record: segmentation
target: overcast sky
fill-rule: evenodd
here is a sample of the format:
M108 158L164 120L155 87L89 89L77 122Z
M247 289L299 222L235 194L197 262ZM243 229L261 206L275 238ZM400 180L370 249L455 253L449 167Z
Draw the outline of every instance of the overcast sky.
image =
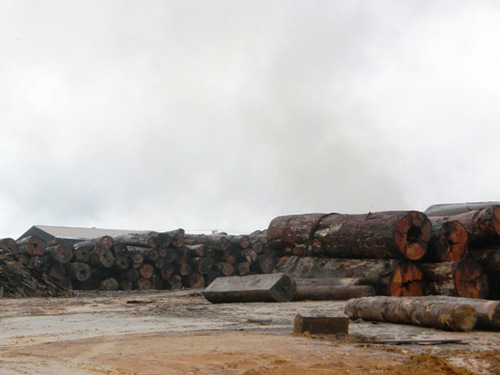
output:
M173 1L79 0L44 1L0 0L0 237L17 237L35 224L130 229L205 231L218 230L242 234L266 228L272 219L279 215L318 212L361 213L390 210L423 210L436 203L500 200L500 16L500 1L339 1L177 0Z

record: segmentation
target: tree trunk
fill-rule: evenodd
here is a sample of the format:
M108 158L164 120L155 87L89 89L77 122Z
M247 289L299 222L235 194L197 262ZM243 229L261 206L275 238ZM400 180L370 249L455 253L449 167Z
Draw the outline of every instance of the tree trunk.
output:
M118 256L117 258L116 256L114 267L119 271L123 271L127 270L130 266L130 259L126 256Z
M436 217L436 220L455 220L460 222L466 229L468 236L469 248L500 244L500 205L493 205L479 210L471 211L464 213L450 216Z
M411 262L403 260L391 259L341 259L310 257L294 257L283 258L281 263L277 266L277 272L285 272L295 278L321 278L325 277L332 278L361 278L369 285L373 286L379 295L393 295L397 296L416 295L423 295L423 280L422 275L417 266Z
M82 282L87 280L91 277L92 273L92 269L91 268L88 264L79 262L74 262L66 265L67 271L72 280Z
M420 264L419 267L422 271L425 281L425 295L439 295L474 298L485 298L488 293L488 283L486 277L482 272L482 268L478 263L471 259L467 259L462 261L439 263L434 263Z
M461 303L471 305L477 313L478 320L477 321L477 327L487 330L500 330L500 301L494 301L482 299L442 296L427 296L423 298L434 301L447 302L454 304Z
M477 320L477 314L470 304L458 303L454 304L446 302L427 300L421 297L365 297L348 300L346 303L344 313L354 320L358 319L397 323L410 324L454 331L470 331L475 327Z
M293 299L294 301L305 300L348 300L352 298L357 298L371 296L375 295L375 290L372 286L366 285L342 286L305 286L297 285L297 289Z
M423 213L415 211L399 212L383 212L360 215L326 214L314 214L283 216L273 219L268 229L267 236L268 246L277 251L279 256L292 254L323 257L342 258L377 259L388 258L406 258L410 260L418 260L426 254L427 244L431 235L431 223Z
M265 275L236 276L217 278L204 290L203 294L207 300L213 303L248 302L281 302L290 301L294 296L296 289L296 285L294 280L285 274L271 274Z
M429 262L440 262L457 261L465 259L468 251L468 237L466 229L459 221L455 220L450 221L433 218L430 218L432 225L432 235L428 244L428 248L426 256L424 259Z
M69 263L73 257L73 253L71 247L67 245L62 244L58 244L60 245L46 247L44 250L44 255L48 256L53 260L59 263L64 264Z

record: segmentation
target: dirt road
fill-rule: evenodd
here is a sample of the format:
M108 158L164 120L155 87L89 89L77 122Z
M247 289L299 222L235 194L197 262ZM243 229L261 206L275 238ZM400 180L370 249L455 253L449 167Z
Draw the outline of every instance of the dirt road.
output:
M28 299L1 299L0 325L0 375L23 374L238 374L256 375L261 374L419 374L500 374L500 332L475 331L467 333L448 332L412 326L364 322L351 322L348 335L311 336L293 334L293 321L296 314L337 316L343 314L344 302L304 302L282 303L211 304L204 299L200 291L146 292L80 293L74 298ZM412 344L408 345L380 344L379 340L424 339L431 340L460 339L462 343L448 344Z

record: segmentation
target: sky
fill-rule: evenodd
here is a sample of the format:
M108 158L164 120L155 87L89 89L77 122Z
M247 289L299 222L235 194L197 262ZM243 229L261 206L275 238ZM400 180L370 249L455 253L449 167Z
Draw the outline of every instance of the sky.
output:
M432 204L499 200L500 162L500 5L499 1L421 0L364 1L222 0L43 0L0 0L0 237L18 237L34 224L162 231L184 228L188 232L224 231L236 234L266 229L274 217L291 214L340 212L348 214L400 210L424 210Z

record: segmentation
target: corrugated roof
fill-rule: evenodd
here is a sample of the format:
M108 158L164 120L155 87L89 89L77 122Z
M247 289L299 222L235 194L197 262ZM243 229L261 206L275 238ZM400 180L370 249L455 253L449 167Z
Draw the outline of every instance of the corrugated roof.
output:
M33 235L37 235L46 241L54 238L72 240L83 240L97 238L101 237L105 235L114 236L139 232L138 230L128 230L114 229L94 228L57 226L41 225L35 225L18 238L21 239Z

